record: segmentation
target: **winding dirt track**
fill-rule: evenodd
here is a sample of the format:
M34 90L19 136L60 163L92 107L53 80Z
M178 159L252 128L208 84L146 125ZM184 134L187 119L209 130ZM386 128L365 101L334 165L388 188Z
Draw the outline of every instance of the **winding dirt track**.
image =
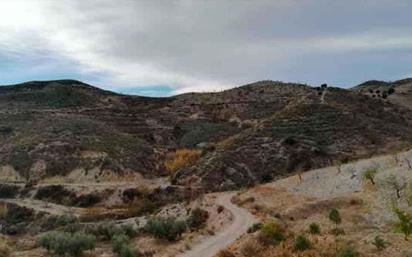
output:
M235 241L239 237L243 234L247 232L248 228L253 225L256 221L255 217L250 213L246 209L240 208L232 203L231 199L234 195L234 193L222 193L216 200L216 204L224 206L228 210L232 213L233 217L232 223L223 228L221 232L211 237L206 239L200 243L196 245L194 245L192 249L178 256L181 257L211 257L217 254L220 250L225 248Z

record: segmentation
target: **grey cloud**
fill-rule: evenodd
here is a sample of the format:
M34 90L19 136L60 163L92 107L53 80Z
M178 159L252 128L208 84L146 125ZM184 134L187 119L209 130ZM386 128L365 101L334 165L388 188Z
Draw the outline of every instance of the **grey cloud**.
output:
M152 84L171 85L178 92L225 88L261 79L275 79L317 83L327 80L342 85L362 80L365 74L386 78L402 75L406 67L411 67L412 61L402 60L397 72L386 63L379 63L385 60L397 61L400 53L409 53L412 48L411 17L409 13L412 3L399 0L329 1L325 0L231 1L115 1L39 1L47 20L38 31L48 31L44 36L52 41L49 47L59 49L65 57L76 60L87 70L105 72L111 76L113 84L120 83L132 86Z

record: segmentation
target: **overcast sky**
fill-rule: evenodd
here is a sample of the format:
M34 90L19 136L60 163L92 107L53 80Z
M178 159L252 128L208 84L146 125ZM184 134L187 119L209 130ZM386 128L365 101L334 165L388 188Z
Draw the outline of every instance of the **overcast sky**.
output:
M32 80L43 80L68 78L81 80L103 88L125 93L162 96L191 91L214 91L266 79L305 83L315 85L326 83L347 88L369 79L393 80L412 76L412 1L390 0L274 0L270 1L214 0L183 0L179 1L161 0L0 0L0 85Z

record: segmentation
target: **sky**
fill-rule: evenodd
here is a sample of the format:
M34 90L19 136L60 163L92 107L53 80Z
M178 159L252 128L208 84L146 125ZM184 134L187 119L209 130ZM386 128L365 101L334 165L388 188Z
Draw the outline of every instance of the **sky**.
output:
M343 1L323 0L116 0L0 0L0 85L35 80L74 79L117 92L153 96L166 96L188 92L218 91L260 80L276 80L317 85L324 83L341 87L350 87L370 79L395 80L412 76L412 0L347 0Z

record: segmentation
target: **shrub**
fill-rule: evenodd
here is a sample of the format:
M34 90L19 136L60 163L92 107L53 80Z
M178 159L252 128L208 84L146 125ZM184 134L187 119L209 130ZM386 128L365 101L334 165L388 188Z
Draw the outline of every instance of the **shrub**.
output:
M7 218L8 216L9 209L8 208L7 204L4 204L4 203L0 205L0 219L4 219L3 220Z
M130 240L129 237L124 234L117 234L113 236L112 241L112 251L115 253L120 254L121 250L122 250L123 246L129 244Z
M378 172L379 171L375 168L370 168L366 170L363 174L363 176L365 180L369 180L372 184L373 185L375 185L375 183L374 179L376 175Z
M311 244L309 240L303 235L298 235L295 240L294 243L294 250L299 251L304 251L310 248L311 246Z
M247 233L253 233L261 229L262 228L262 224L260 223L256 223L254 224L248 229Z
M224 250L220 250L217 255L217 257L236 257L232 252L226 249Z
M138 232L130 225L126 225L116 226L112 224L101 224L96 226L94 225L86 227L85 226L85 231L103 240L111 240L116 235L123 234L129 237L133 237L137 235Z
M250 239L243 244L240 250L242 254L246 257L252 257L261 256L263 249L262 245L254 239Z
M93 235L82 233L84 232L79 232L72 234L65 232L49 232L40 237L38 241L38 245L48 250L53 252L58 255L63 256L67 254L71 256L78 256L84 251L89 250L93 250L95 247L95 238Z
M121 248L119 255L121 257L136 257L138 256L137 252L132 246L127 244L128 245L123 245Z
M187 149L178 149L173 155L171 159L166 160L165 165L166 170L171 174L175 173L178 170L184 167L188 166L192 164L198 160L201 154L201 150Z
M190 228L197 229L202 228L205 224L207 220L209 217L209 213L205 210L199 208L195 208L188 219L188 225Z
M268 243L277 244L280 242L285 240L285 238L282 232L283 232L279 225L274 221L272 221L263 225L261 229L261 235L260 239L264 242L262 243Z
M222 205L219 205L217 208L217 212L219 213L223 212L224 208Z
M374 242L371 244L375 245L378 251L381 251L386 248L388 243L379 236L377 236L374 238Z
M336 256L339 257L358 257L359 255L354 249L350 248L343 248L345 249L341 249L338 251Z
M174 241L184 233L187 227L186 223L183 221L177 220L174 218L150 218L145 226L145 231L146 231L151 234L158 238L164 238L170 241Z
M309 226L309 233L314 234L320 234L320 226L316 223L311 223Z
M65 215L55 216L50 216L43 220L41 224L41 228L45 230L50 230L60 226L66 226L70 224L74 224L74 223L78 222L78 218L72 215L63 214Z
M394 208L395 215L396 215L399 221L397 222L396 226L397 230L403 233L404 234L404 238L407 242L409 236L412 232L412 216L408 214L397 208Z
M265 183L266 183L270 182L273 178L272 175L268 174L264 174L263 176L262 174L261 181Z
M11 251L9 246L7 242L7 241L3 240L5 239L0 239L0 257L7 257L9 256Z
M342 222L339 211L336 209L331 209L331 211L330 211L328 216L329 220L333 222L336 226Z

